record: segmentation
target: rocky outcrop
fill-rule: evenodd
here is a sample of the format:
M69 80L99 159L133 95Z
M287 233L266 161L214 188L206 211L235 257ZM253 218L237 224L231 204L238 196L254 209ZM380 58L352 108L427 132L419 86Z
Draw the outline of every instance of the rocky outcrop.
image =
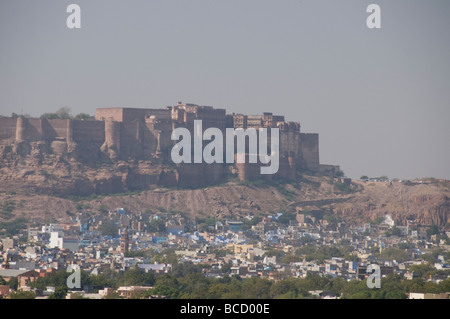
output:
M147 193L138 199L143 202L138 204L131 200L126 204L145 211L145 205L158 206L179 210L189 209L192 214L201 211L214 216L230 216L237 214L273 213L291 207L303 210L318 210L335 213L350 223L357 224L389 215L400 225L406 225L408 219L423 225L448 225L450 221L450 190L449 183L428 182L424 183L359 183L359 190L351 194L334 193L329 177L310 177L296 181L293 166L297 165L287 156L280 163L280 170L284 178L291 178L291 183L297 183L297 187L290 189L269 180L256 186L209 187L227 181L227 176L232 176L239 180L251 180L259 171L259 165L242 164L234 165L211 164L169 165L157 157L147 161L134 159L113 161L96 145L83 142L55 140L45 141L17 141L8 145L0 145L0 201L4 194L15 193L24 196L24 201L34 198L38 202L44 198L50 204L55 196L68 198L73 196L86 197L95 194L101 195L123 193L130 191L143 190ZM159 187L186 189L169 192L148 191ZM119 142L112 138L105 147L111 149ZM122 205L114 197L109 199L111 205ZM31 211L48 208L39 206L27 207ZM69 207L71 203L58 204ZM61 209L55 206L55 213ZM223 196L225 188L228 195Z
M197 188L215 184L220 182L228 172L223 165L215 164L210 165L204 164L170 165L149 161L118 161L112 162L108 159L100 158L105 155L100 151L93 150L90 154L78 152L78 144L61 141L54 141L48 142L41 141L37 142L18 142L9 147L0 147L0 178L9 183L0 185L0 188L27 189L40 194L64 196L86 196L94 194L108 194L121 193L131 190L142 190L157 186L168 187ZM110 151L114 146L114 142L107 145Z
M373 221L386 215L390 215L395 220L398 225L406 225L408 220L413 220L422 225L434 225L444 226L450 223L450 200L448 196L448 189L442 189L438 186L422 185L408 186L400 183L390 187L384 184L369 187L363 192L365 195L360 194L345 203L336 205L333 211L338 215L356 224L369 220Z
M413 202L416 207L415 211L410 213L409 216L413 219L417 220L418 223L423 224L433 224L443 226L450 223L450 200L448 196L444 195L422 195L413 197Z

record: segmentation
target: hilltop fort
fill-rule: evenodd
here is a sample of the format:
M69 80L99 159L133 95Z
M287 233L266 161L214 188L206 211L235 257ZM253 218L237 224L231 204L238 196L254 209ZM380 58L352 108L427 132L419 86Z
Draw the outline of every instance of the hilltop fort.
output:
M27 162L29 167L49 166L43 174L47 182L54 174L54 170L63 169L62 177L75 188L89 179L92 185L77 192L109 193L113 189L124 190L148 187L152 185L188 187L200 187L217 184L233 173L242 181L260 178L295 178L296 171L337 171L340 167L328 165L321 165L319 161L319 137L317 133L302 133L298 122L287 122L283 116L266 112L261 115L227 114L225 109L217 109L210 106L203 106L179 102L175 105L157 109L135 108L97 108L94 120L57 119L14 117L0 118L0 155L3 160L0 169L7 167L19 167ZM203 163L189 164L184 163L175 165L170 159L170 151L176 142L171 139L171 133L175 128L184 127L190 131L194 129L194 120L202 120L202 130L212 127L225 131L226 128L279 128L279 171L273 176L261 176L259 172L260 163L212 164ZM75 165L80 163L92 168L109 167L109 175L97 168L99 175L74 176L73 172ZM22 173L23 177L30 174L29 170Z
M214 216L218 218L241 218L255 214L273 214L281 209L295 214L304 211L319 215L331 212L343 217L348 223L363 222L368 219L373 221L388 214L401 225L407 225L408 220L415 220L419 223L442 225L449 224L449 181L429 180L410 182L357 182L337 176L340 171L338 166L319 164L319 135L315 133L303 133L299 123L286 121L284 116L265 113L259 115L227 114L225 110L191 104L178 103L173 106L157 109L119 108L98 108L94 117L87 117L83 120L71 119L51 119L53 112L37 118L17 116L0 118L0 221L8 221L14 217L26 216L29 221L67 220L77 211L101 211L105 208L124 207L133 212L156 211L184 212L190 216ZM261 163L229 163L175 163L169 154L178 141L170 139L175 128L185 128L192 133L198 120L202 120L202 131L212 127L221 129L258 128L279 128L279 169L275 174L261 175ZM253 184L246 182L257 179ZM261 179L269 180L265 184Z

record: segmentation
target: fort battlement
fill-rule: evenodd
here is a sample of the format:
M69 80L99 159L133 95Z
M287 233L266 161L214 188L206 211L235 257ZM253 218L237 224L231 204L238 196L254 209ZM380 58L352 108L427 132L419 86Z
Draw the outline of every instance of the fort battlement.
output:
M313 171L320 171L318 134L302 133L300 123L296 122L286 122L284 117L267 112L259 115L227 114L225 109L216 109L210 106L203 106L179 102L175 105L157 109L145 108L97 108L94 120L30 118L19 117L15 118L5 117L0 118L0 146L4 153L9 145L21 156L29 156L34 142L48 144L46 148L50 153L83 161L92 161L102 163L133 160L149 161L150 165L174 165L170 160L170 151L176 142L170 139L172 131L178 127L184 127L192 132L194 120L202 120L202 130L213 127L223 130L227 128L278 128L280 136L279 144L280 166L277 176L293 178L297 170L307 169ZM227 172L226 165L209 164L203 163L198 165L178 164L174 175L180 185L201 186L190 184L201 174L203 180L219 180ZM259 164L242 163L234 166L241 180L259 178Z

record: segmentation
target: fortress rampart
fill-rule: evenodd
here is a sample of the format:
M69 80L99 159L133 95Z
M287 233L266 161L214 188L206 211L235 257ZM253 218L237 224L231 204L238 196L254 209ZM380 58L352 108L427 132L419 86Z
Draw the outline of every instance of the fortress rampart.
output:
M283 116L266 112L261 115L227 114L225 109L216 109L210 106L202 106L178 102L176 105L158 109L118 108L97 108L94 120L55 119L14 117L0 117L0 147L5 157L9 145L20 156L29 156L33 148L32 144L40 143L48 146L39 149L61 157L91 163L116 163L120 161L147 161L149 167L161 165L171 167L163 171L158 178L147 178L154 183L192 187L197 187L217 183L230 171L234 171L241 181L264 177L269 179L278 177L295 178L296 171L303 170L320 171L318 134L300 133L300 124L296 122L286 122ZM178 127L184 127L193 132L195 120L202 120L202 130L212 127L218 128L225 132L225 128L279 128L280 138L279 145L280 149L279 169L275 176L260 175L260 163L224 164L174 164L170 159L170 151L176 142L171 140L171 132Z

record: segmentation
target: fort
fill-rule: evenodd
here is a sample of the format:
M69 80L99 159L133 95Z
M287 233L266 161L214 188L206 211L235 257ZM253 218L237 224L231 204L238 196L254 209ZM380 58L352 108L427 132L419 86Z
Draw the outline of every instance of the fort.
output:
M261 115L227 114L225 109L218 109L206 106L179 102L175 105L157 109L143 108L97 108L94 120L56 119L15 117L0 117L0 158L18 161L18 158L33 158L38 159L50 155L65 163L77 162L89 165L111 164L117 167L117 163L133 163L140 166L140 173L134 176L135 180L127 182L131 185L146 187L150 185L192 187L198 187L217 184L230 174L234 174L242 181L263 178L267 179L278 178L295 179L296 172L306 170L316 172L322 170L335 170L338 166L321 165L319 161L319 136L315 133L301 133L299 122L287 122L283 116L266 112ZM279 169L274 176L260 174L261 163L209 163L186 163L176 164L171 161L170 151L177 142L171 139L171 134L174 129L182 127L193 133L195 120L202 120L202 131L211 128L218 128L224 132L228 128L279 128Z

